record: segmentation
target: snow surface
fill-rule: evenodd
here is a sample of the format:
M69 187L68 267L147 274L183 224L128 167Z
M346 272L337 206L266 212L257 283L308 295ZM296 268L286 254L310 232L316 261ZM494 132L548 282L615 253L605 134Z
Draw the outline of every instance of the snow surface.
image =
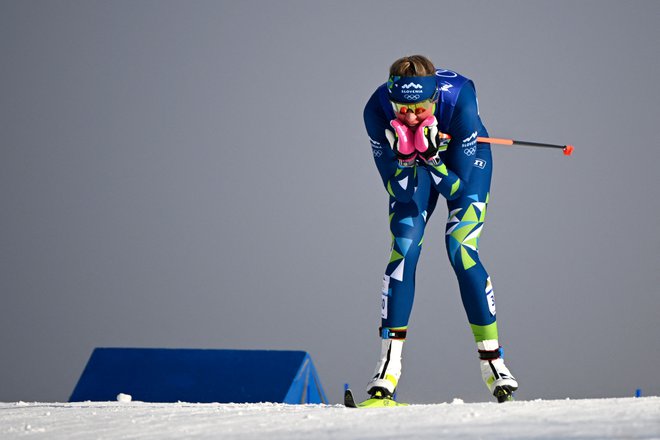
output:
M120 402L49 403L0 403L0 439L24 438L65 439L274 439L489 439L660 439L660 397L636 398L534 401L509 402L504 404L490 403L463 403L459 398L450 403L392 408L352 409L337 405L291 405L267 403L257 404L211 404Z

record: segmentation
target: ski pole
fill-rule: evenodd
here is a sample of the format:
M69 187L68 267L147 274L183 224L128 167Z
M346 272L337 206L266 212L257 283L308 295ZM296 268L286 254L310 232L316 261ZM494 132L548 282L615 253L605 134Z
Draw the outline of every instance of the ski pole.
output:
M477 137L477 142L482 142L498 144L503 145L516 145L537 147L556 148L562 149L564 155L570 156L575 148L571 145L562 145L543 143L524 141L515 140L511 139L495 138L485 137Z

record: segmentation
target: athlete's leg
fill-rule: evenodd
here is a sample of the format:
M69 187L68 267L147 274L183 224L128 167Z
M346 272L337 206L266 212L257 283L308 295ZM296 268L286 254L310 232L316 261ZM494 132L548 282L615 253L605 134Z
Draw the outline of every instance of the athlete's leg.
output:
M490 184L492 173L490 149L479 149L475 157L474 168L469 182L459 198L447 202L448 212L445 240L449 258L458 280L462 301L476 342L497 338L496 312L492 284L488 275L479 258L479 239L484 223L489 196Z
M449 215L445 236L448 255L458 280L462 301L480 354L482 375L490 391L500 399L506 399L518 385L515 379L504 365L499 347L494 292L491 280L479 257L479 238L483 228L488 203L492 168L491 154L489 149L478 149L470 181L460 198L448 202Z
M391 198L389 213L392 240L390 258L385 271L381 296L381 356L372 379L366 390L372 394L379 391L384 395L393 394L401 374L401 356L403 343L406 337L408 324L412 309L414 297L416 267L421 251L425 226L437 202L437 193L431 190L429 174L424 168L418 168L417 182L418 186L411 202L407 203L400 203Z

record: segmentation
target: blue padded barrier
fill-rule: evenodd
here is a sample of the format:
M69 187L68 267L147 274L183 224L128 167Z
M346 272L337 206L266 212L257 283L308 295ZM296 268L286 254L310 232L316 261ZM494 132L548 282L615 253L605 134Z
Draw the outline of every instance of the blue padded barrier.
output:
M119 393L130 394L133 400L148 402L252 403L261 402L277 402L294 404L311 403L328 403L309 353L302 351L185 349L134 348L95 348L71 396L69 401L114 401Z

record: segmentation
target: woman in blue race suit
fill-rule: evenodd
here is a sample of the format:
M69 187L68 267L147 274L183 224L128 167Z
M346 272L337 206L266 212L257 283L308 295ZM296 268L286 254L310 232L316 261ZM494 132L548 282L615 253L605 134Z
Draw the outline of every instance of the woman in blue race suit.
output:
M416 268L423 242L425 227L434 212L439 196L446 200L448 212L445 239L448 257L458 280L462 300L477 347L483 379L489 390L500 401L509 400L519 385L503 362L498 337L494 292L491 280L480 260L478 242L484 223L488 203L492 169L491 144L479 142L476 138L489 136L479 116L475 87L472 81L453 71L436 68L427 57L416 55L402 58L392 64L388 81L375 90L364 109L364 119L376 165L389 196L389 214L392 239L391 254L383 279L380 335L382 339L381 356L367 390L371 399L391 399L401 376L401 359L414 297Z

